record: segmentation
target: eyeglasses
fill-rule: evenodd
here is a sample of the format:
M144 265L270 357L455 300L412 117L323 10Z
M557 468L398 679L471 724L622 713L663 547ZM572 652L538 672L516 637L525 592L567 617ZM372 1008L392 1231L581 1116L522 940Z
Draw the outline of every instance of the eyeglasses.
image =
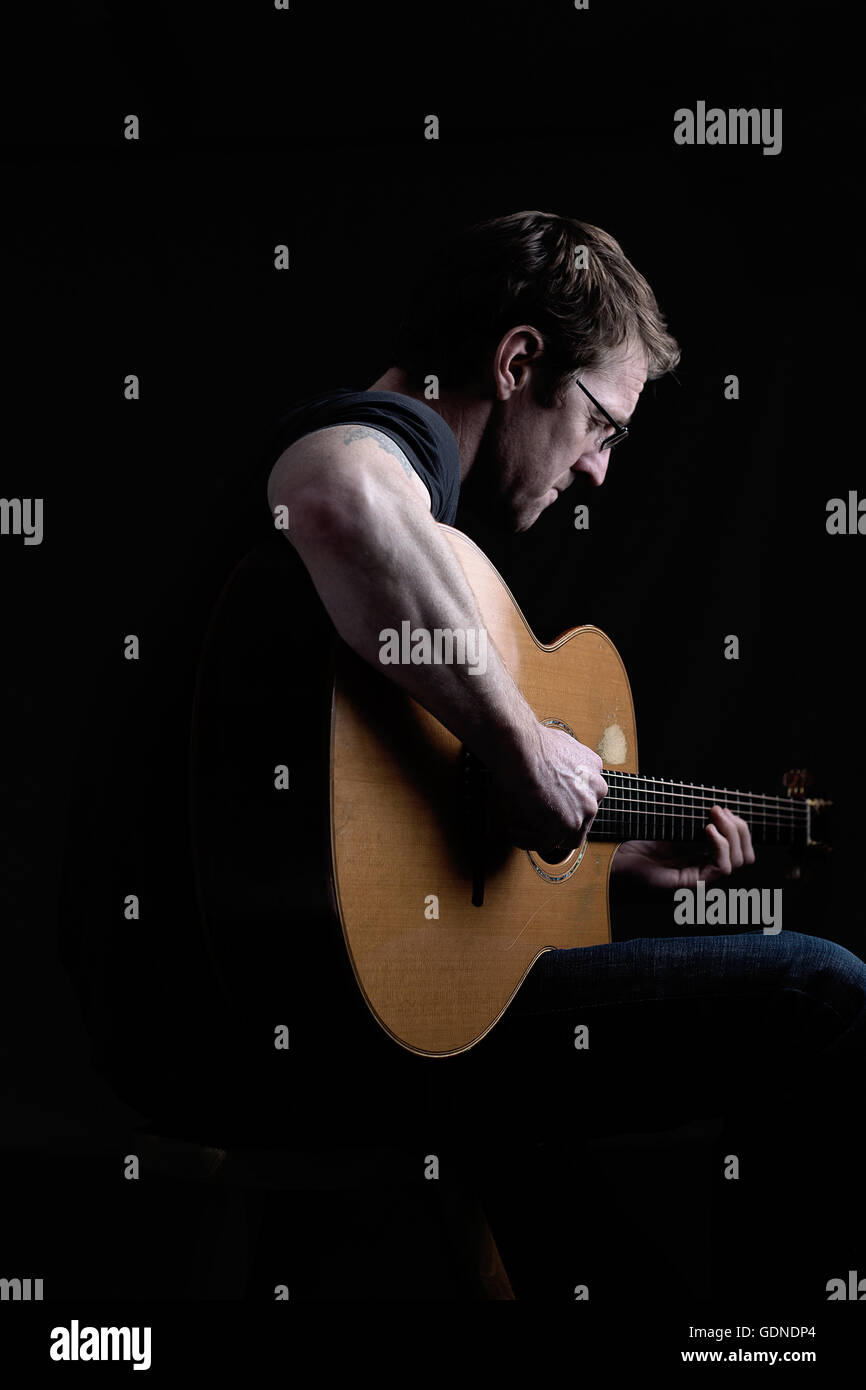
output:
M629 429L625 426L620 426L594 397L577 377L575 379L576 383L599 411L614 428L614 433L606 437L599 446L601 450L609 449L622 440L629 434Z

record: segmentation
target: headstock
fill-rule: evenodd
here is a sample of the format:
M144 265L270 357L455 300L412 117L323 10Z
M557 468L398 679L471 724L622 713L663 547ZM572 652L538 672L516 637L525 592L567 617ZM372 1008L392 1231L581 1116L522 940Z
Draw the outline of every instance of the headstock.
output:
M833 805L832 801L821 798L807 796L806 792L813 784L812 774L806 769L793 769L785 773L782 778L782 784L786 790L788 797L805 802L809 810L807 848L829 854L832 848L826 841L816 839L813 834L816 820L823 816ZM800 868L798 864L794 870L792 877L801 877Z

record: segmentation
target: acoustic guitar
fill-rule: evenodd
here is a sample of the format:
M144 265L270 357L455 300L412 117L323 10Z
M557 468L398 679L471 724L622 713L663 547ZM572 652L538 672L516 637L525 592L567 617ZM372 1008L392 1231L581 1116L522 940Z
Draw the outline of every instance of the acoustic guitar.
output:
M199 887L216 955L231 978L254 966L260 977L277 974L276 951L289 941L321 939L339 930L358 990L381 1028L410 1053L449 1056L473 1047L500 1019L541 952L587 946L610 941L608 889L612 861L620 844L629 840L702 841L711 805L723 805L748 821L754 842L803 848L813 843L813 821L829 803L808 796L795 778L782 797L660 779L639 774L634 705L624 664L610 639L594 625L570 629L549 645L537 641L503 579L482 551L459 530L441 527L474 592L486 631L540 721L560 728L600 754L609 790L582 845L557 860L511 845L497 833L483 766L429 712L337 640L332 666L304 712L288 704L302 663L288 655L298 644L288 619L279 631L279 555L246 574L243 604L230 584L216 627L235 632L233 654L204 664L197 699L193 812L199 851ZM289 722L313 745L312 703L329 715L322 733L327 779L311 775L306 788L295 781L262 803L260 788ZM269 603L267 665L283 660L282 676L267 696L273 714L266 720L263 677L251 674L264 639L249 637L248 612ZM271 838L241 885L226 877L256 803L259 807L255 843ZM322 893L317 907L299 901L316 875L314 864L321 842ZM225 686L240 673L248 687L225 708ZM247 743L227 754L227 727L244 727ZM320 816L313 805L319 780L326 785ZM224 701L215 717L215 690Z

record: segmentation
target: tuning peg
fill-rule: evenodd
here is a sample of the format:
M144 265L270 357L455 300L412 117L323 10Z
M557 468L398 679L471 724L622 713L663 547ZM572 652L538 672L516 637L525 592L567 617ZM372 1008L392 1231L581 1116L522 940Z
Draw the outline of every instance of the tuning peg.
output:
M785 773L782 778L782 784L786 789L789 797L804 797L807 786L811 786L813 779L812 775L807 769L793 769Z

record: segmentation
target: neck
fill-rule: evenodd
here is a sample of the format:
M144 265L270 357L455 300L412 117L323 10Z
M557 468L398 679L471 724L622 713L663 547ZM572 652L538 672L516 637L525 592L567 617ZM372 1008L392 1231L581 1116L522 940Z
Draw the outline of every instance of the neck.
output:
M810 801L658 779L605 769L604 776L609 788L589 833L589 838L619 842L634 839L656 839L668 841L699 841L705 839L704 830L712 805L727 807L748 822L755 843L801 845L810 843Z
M366 390L373 391L390 391L416 399L437 412L453 432L457 441L461 464L461 482L465 480L475 460L491 409L491 404L476 396L457 391L445 391L438 399L428 399L423 390L415 389L410 386L405 370L398 367L391 367Z

